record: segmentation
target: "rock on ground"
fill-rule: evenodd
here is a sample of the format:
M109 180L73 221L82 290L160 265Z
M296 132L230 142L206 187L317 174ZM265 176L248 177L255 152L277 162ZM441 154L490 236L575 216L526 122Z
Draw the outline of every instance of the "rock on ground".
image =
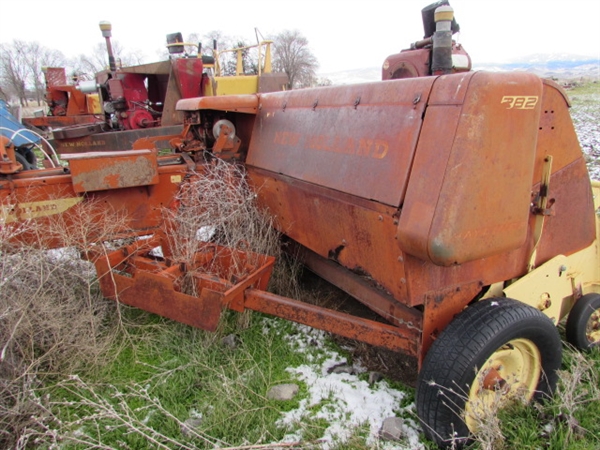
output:
M295 384L280 384L272 387L267 393L267 397L268 399L284 401L285 400L290 400L297 394L299 390L299 386Z

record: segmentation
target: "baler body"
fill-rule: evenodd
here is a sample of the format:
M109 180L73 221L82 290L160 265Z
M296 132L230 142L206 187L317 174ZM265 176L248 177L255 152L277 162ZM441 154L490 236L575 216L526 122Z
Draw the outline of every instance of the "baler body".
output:
M347 272L340 280L321 265L315 270L395 324L409 322L423 330L417 354L421 355L453 316L493 284L525 276L531 265L538 267L557 255L569 255L592 245L596 237L593 199L586 167L568 111L568 100L557 85L531 74L470 72L458 74L260 95L254 127L249 142L246 164L262 203L276 218L279 230L309 250L309 254L331 261ZM534 213L534 202L541 193L552 198L550 211ZM372 290L357 296L344 280L357 277ZM551 170L549 191L540 187L544 170ZM543 232L536 237L537 215L543 215ZM552 156L552 166L548 168L547 156Z

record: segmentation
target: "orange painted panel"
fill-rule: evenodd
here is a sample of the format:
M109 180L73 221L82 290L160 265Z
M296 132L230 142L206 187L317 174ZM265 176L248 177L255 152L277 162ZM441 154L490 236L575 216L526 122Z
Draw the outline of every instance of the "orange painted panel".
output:
M542 91L542 81L533 74L490 73L477 72L471 75L456 126L442 126L443 115L434 113L436 108L455 108L451 105L431 107L426 113L423 138L419 143L398 232L401 247L422 259L444 266L460 264L518 248L523 245L527 237L530 205L531 179L533 174ZM457 91L463 88L464 79L454 76ZM430 180L435 187L423 187L424 180ZM449 114L450 120L456 120L456 111ZM432 93L432 99L436 96L437 82ZM447 91L449 86L445 82L442 87ZM449 81L448 76L439 79Z
M247 158L248 165L267 170L362 198L397 207L402 202L427 100L434 78L421 78L354 85L266 94L262 95Z

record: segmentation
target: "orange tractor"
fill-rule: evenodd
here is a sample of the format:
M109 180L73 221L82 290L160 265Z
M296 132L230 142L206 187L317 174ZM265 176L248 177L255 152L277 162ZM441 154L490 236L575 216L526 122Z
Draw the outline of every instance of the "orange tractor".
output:
M478 417L491 404L516 398L530 400L549 395L556 384L562 345L556 326L566 318L566 339L583 350L600 344L600 182L591 183L570 115L568 98L558 84L527 73L470 72L470 61L452 39L455 28L452 9L445 0L422 11L428 38L384 62L388 81L260 94L183 99L176 106L185 116L184 129L171 154L159 156L150 139L137 142L132 151L64 155L69 167L4 174L0 180L0 223L7 227L29 219L44 220L56 214L72 215L76 204L95 201L107 208L128 211L128 234L152 236L94 259L104 296L198 327L214 331L223 309L260 311L411 356L419 367L416 403L425 434L442 446L464 443L478 428ZM260 203L275 218L278 230L295 245L305 266L360 301L384 319L375 321L265 292L274 258L235 248L221 249L208 241L191 268L171 259L160 212L214 157L243 164ZM185 273L202 267L219 257L220 273L195 275L196 296L183 293L178 282ZM243 277L230 275L235 258L248 269ZM161 243L165 254L153 257L148 251Z

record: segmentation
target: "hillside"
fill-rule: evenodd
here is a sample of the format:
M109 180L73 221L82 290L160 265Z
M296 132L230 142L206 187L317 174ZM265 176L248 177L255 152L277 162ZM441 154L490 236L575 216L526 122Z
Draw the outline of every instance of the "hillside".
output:
M519 70L528 71L545 78L553 78L567 82L583 80L589 81L600 80L600 57L595 57L564 54L551 55L543 54L534 54L527 57L505 62L474 62L473 70L502 71L512 71ZM376 67L318 74L320 79L328 79L334 84L351 84L363 82L377 81L381 79L381 67Z

